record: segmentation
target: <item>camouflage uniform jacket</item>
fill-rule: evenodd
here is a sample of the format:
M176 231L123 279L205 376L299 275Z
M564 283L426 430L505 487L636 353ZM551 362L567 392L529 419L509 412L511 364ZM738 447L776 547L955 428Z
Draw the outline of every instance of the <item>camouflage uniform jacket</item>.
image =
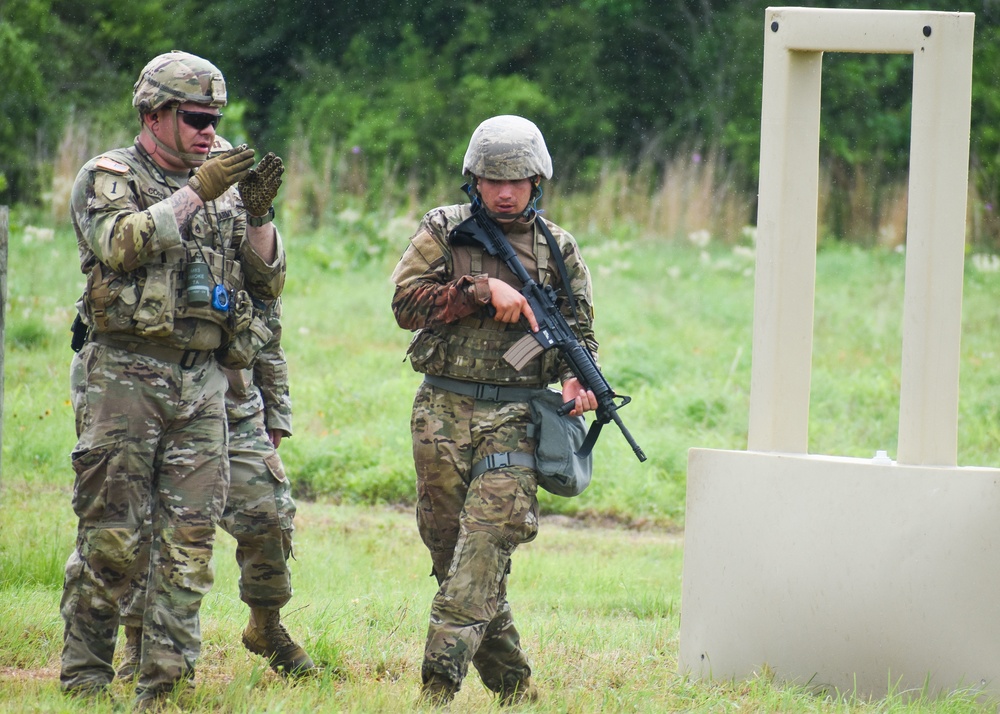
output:
M508 347L525 335L525 328L517 323L499 323L488 316L485 307L491 301L487 277L499 278L520 290L520 283L504 264L478 248L451 245L447 239L452 229L471 215L470 205L453 205L434 209L426 214L391 276L396 287L391 307L400 327L418 331L408 352L415 371L478 382L544 386L558 379L562 382L574 375L553 348L531 361L519 374L501 358ZM574 314L566 300L560 301L565 318L596 358L598 346L593 330L594 315L590 275L573 236L546 219L564 259L578 314ZM563 295L560 278L543 233L533 224L514 224L501 226L529 274L541 284L551 284Z
M213 283L222 283L233 298L240 289L260 300L276 299L284 286L285 258L279 235L275 260L269 265L254 251L246 237L247 223L238 192L234 187L199 210L185 227L179 226L168 198L185 184L184 178L162 170L137 142L131 147L110 151L87 162L76 177L72 192L72 219L76 231L82 272L89 277L82 301L84 319L96 332L115 332L178 349L215 349L233 327L227 323L230 314L208 307L188 307L183 274L191 260L208 262Z
M241 370L223 369L229 382L226 398L227 417L230 423L246 418L263 410L265 414L265 423L268 430L281 430L290 436L292 432L292 406L289 392L287 363L281 343L281 305L279 299L268 304L264 313L265 321L274 336L262 350L252 368Z

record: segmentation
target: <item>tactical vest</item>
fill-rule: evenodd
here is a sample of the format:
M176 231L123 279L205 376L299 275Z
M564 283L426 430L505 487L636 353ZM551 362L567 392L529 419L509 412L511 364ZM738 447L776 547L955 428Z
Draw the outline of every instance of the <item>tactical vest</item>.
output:
M229 335L234 329L231 312L216 309L211 306L197 307L189 305L185 285L188 265L201 261L208 264L213 283L221 283L231 298L243 286L242 271L237 258L237 246L218 244L232 241L236 208L232 193L228 192L195 214L185 231L191 239L160 254L159 258L129 273L118 273L97 261L89 271L84 298L85 314L96 332L132 334L154 338L168 338L173 333L175 320L187 318L202 320L218 325ZM144 210L169 197L176 189L155 181L142 181L142 176L150 172L136 149L120 149L104 154L132 168L132 189Z
M549 349L528 363L521 371L517 371L503 359L504 353L527 333L520 323L506 323L493 320L483 309L454 323L422 329L414 339L410 351L411 363L415 370L428 374L475 382L495 384L514 384L541 388L558 380L558 349ZM478 247L452 245L453 276L485 274L502 280L520 291L521 284L503 262ZM556 276L549 269L550 251L544 235L533 226L528 233L507 235L529 274L542 285L550 284Z

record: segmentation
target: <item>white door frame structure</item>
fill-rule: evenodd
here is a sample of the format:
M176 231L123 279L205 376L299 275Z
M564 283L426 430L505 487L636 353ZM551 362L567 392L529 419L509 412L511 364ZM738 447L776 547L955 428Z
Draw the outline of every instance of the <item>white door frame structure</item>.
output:
M966 686L1000 695L1000 469L957 467L958 390L968 168L974 14L956 13L771 7L765 13L760 175L750 414L747 452L692 449L689 454L679 669L695 678L740 679L767 668L783 680L872 697L895 691L937 692ZM898 448L897 461L884 465L870 460L807 453L815 287L822 57L825 51L913 55L913 86Z

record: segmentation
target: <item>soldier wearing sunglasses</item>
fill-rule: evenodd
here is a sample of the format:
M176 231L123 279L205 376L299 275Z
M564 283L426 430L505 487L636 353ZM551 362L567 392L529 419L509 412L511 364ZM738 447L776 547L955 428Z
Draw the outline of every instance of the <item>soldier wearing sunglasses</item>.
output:
M122 599L139 565L144 522L152 526L136 698L136 709L155 708L179 683L192 680L200 648L199 605L213 583L211 559L215 530L226 502L229 480L225 394L228 382L219 364L236 369L251 365L267 337L253 306L277 299L285 281L285 254L273 221L273 201L281 182L282 160L270 153L254 168L254 151L243 145L209 157L227 95L224 77L210 61L176 50L156 57L144 67L132 93L141 128L132 146L107 152L86 162L74 182L70 207L86 284L74 330L71 388L78 440L71 457L76 477L72 504L79 520L76 545L66 565L61 611L65 624L60 680L64 691L79 695L102 694L116 675L112 663Z

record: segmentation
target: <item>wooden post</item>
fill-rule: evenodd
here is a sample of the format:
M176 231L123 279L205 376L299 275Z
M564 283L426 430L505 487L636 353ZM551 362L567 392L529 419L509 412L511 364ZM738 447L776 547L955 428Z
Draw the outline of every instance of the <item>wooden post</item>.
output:
M0 478L2 478L2 450L4 378L5 332L5 314L7 290L8 235L9 219L9 210L7 206L0 206Z

